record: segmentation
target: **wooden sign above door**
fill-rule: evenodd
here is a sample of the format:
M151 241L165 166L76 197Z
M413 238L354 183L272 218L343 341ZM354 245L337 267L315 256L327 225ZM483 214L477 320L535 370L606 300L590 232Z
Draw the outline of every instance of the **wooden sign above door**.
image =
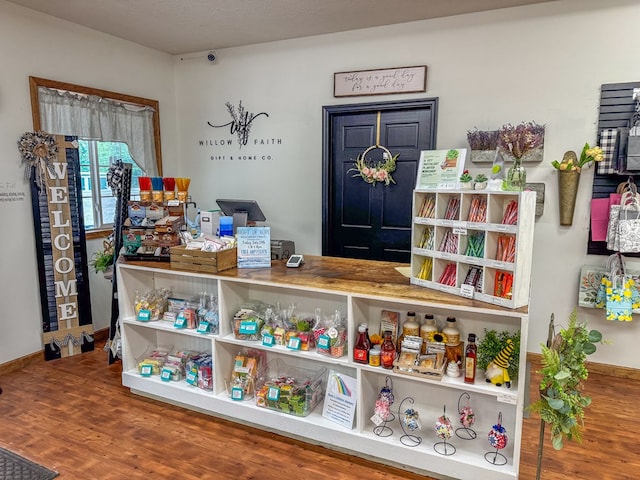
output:
M426 78L427 66L416 66L345 72L334 73L334 97L362 96L392 94L426 92Z

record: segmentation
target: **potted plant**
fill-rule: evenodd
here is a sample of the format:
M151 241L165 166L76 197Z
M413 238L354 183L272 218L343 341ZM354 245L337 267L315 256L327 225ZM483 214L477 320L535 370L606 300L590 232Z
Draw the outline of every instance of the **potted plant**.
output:
M113 243L106 239L103 243L103 249L95 252L94 253L91 258L90 263L96 273L103 273L103 276L107 279L111 279L113 271L114 255L114 250Z
M462 175L461 175L459 179L460 183L460 188L464 190L469 190L473 189L473 184L472 182L473 178L470 174L468 170L464 170Z
M567 327L554 334L553 314L551 318L547 345L542 345L542 369L538 371L542 376L539 388L540 392L540 399L529 406L529 410L539 414L541 419L541 429L538 453L537 480L540 476L545 424L550 426L553 447L557 450L563 449L564 438L581 442L584 423L584 410L591 404L591 398L583 393L583 383L587 378L586 357L596 351L595 343L602 343L602 334L596 330L588 330L586 323L578 321L575 308L570 315Z
M481 173L476 176L475 180L475 184L474 186L475 190L482 190L486 188L488 179L486 175Z

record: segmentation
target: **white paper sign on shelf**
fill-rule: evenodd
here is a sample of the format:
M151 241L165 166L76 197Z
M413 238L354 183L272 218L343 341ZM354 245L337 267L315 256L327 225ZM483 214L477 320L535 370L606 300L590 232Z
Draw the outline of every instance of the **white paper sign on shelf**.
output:
M328 375L326 392L322 415L326 418L349 429L353 428L357 398L357 387L356 378L331 370Z
M515 405L517 404L517 399L515 395L511 394L499 394L497 397L497 401L500 402Z
M461 296L472 299L474 295L475 291L475 287L472 285L462 284L460 290L460 292Z

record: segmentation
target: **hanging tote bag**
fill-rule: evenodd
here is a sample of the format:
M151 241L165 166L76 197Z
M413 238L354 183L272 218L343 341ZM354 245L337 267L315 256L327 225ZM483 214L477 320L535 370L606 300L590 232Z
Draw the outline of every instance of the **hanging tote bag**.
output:
M627 145L627 152L626 171L634 173L640 172L640 112L636 110L630 121L629 135Z
M617 174L616 165L617 148L618 134L618 130L614 128L612 129L603 129L600 134L600 147L603 149L604 159L597 163L597 174Z
M640 253L640 199L637 194L625 193L622 199L618 217L617 234L617 251L624 253Z
M608 268L609 272L602 277L600 288L597 295L596 302L597 307L605 307L606 315L607 320L628 321L632 320L633 309L640 307L640 295L635 285L635 281L630 276L626 275L625 268L625 261L623 256L618 253L609 257L608 262Z

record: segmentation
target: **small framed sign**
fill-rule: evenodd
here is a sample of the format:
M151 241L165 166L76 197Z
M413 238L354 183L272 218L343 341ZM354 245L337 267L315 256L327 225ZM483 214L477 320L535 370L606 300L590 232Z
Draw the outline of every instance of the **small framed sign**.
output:
M416 66L345 72L334 73L334 97L341 97L409 93L426 92L426 78L427 66Z

